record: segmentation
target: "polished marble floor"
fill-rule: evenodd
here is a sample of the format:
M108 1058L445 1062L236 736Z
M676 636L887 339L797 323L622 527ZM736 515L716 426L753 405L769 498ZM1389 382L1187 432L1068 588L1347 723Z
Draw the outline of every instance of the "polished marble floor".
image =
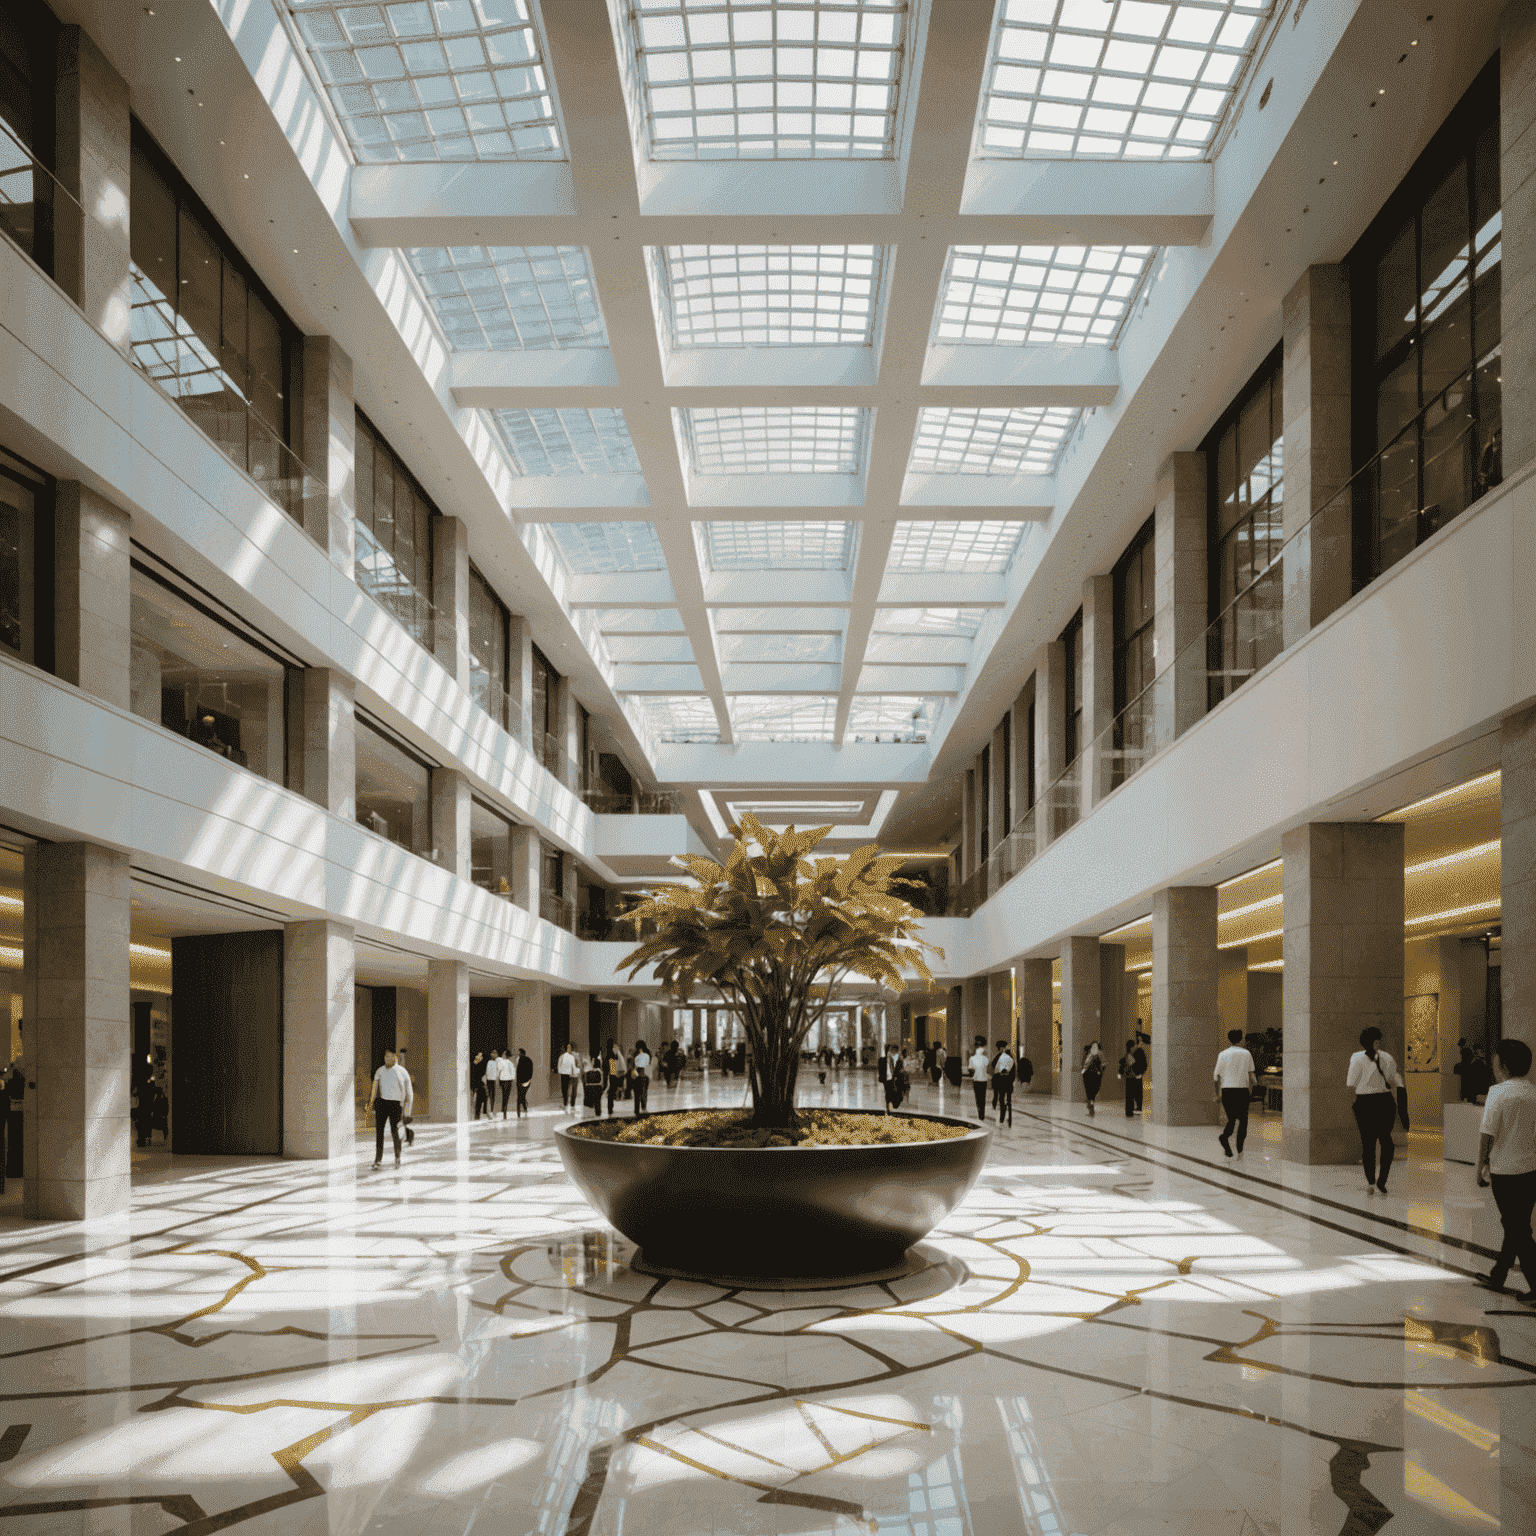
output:
M1207 1131L1165 1129L1021 1095L977 1188L901 1281L817 1290L740 1290L644 1276L563 1175L551 1135L557 1114L420 1131L402 1166L371 1171L371 1137L347 1166L138 1155L132 1216L82 1229L23 1224L12 1197L0 1206L0 1536L72 1532L530 1533L546 1536L888 1532L914 1536L1368 1535L1536 1529L1536 1315L1473 1284L1497 1228L1468 1168L1440 1169L1437 1143L1415 1135L1383 1199L1353 1169L1281 1169L1274 1122L1257 1122L1245 1159L1228 1164ZM817 1085L812 1074L804 1098L857 1104L875 1097L868 1073ZM740 1101L740 1084L694 1081L651 1105ZM922 1086L913 1107L939 1108L939 1092Z

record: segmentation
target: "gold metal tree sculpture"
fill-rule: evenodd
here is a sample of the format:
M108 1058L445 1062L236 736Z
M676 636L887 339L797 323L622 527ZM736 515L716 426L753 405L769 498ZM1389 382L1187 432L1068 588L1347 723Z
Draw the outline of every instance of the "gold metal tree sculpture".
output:
M625 916L640 930L648 924L654 929L620 964L632 979L648 965L682 1003L700 989L714 989L741 1015L747 1040L754 1127L795 1130L794 1093L803 1044L846 978L857 976L900 992L911 974L933 984L925 953L943 953L917 936L922 913L895 892L900 857L884 857L871 845L844 857L808 857L831 832L831 827L776 833L748 813L734 829L735 846L724 865L692 854L673 861L692 875L689 883L660 887Z

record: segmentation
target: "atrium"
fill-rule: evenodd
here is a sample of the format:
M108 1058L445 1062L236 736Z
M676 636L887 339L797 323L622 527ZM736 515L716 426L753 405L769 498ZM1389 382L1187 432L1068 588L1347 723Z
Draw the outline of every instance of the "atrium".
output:
M1536 1531L1536 1277L1508 1270L1510 1180L1536 1180L1536 1146L1483 1136L1536 1019L1536 0L9 0L0 10L0 965L8 1005L0 1185L0 1518L10 1533L401 1533L1216 1536ZM611 1116L755 1106L754 1016L722 989L669 990L651 965L627 966L647 897L729 851L744 817L773 832L824 827L818 857L878 845L902 880L933 974L838 975L804 1041L799 1108L982 1123L984 1163L889 1269L766 1275L670 1269L571 1170L578 1078L590 1060ZM692 1218L699 1231L766 1196L723 1174ZM1397 1118L1381 1167L1356 1091ZM1240 1091L1215 1063L1230 1039L1252 1058ZM407 1146L383 1138L402 1066Z

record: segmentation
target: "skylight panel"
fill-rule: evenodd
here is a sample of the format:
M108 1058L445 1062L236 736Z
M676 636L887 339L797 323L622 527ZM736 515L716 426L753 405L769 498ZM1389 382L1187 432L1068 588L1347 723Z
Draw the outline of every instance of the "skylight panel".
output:
M859 741L924 742L943 706L943 699L921 696L879 695L855 695L851 701L845 739Z
M710 245L657 247L654 255L671 350L714 347L825 345L871 346L884 253L879 246L744 246Z
M920 418L909 467L917 472L1004 475L1023 473L1050 474L1065 443L1081 414L1081 408L1055 406L1018 408L963 408L925 407Z
M491 247L416 247L406 253L450 345L457 351L540 350L607 346L607 338L585 249L577 246Z
M877 610L873 628L876 633L899 635L974 638L985 616L985 610L978 608L888 608Z
M691 468L695 474L745 474L794 473L856 474L862 471L868 413L860 407L748 407L690 408L682 413L685 439Z
M952 246L943 282L935 338L938 342L998 345L1111 344L1117 339L1133 298L1151 262L1155 248L1147 246Z
M493 419L515 461L516 472L527 477L593 474L635 474L641 471L621 410L610 407L546 409L502 409L492 412Z
M334 0L286 0L295 25L325 85L332 106L360 163L564 158L539 35L526 0L440 0L375 0L368 4L349 4Z
M632 87L639 95L651 159L894 158L905 17L902 0L780 0L701 5L692 0L636 0L629 13Z
M640 609L605 608L593 610L600 632L616 635L683 634L685 628L679 612L675 609Z
M997 574L1007 570L1022 536L1023 524L1015 521L939 521L897 523L887 567L890 572Z
M714 627L718 633L753 632L776 633L816 632L841 634L847 625L848 611L842 608L764 607L760 608L719 608L713 611Z
M734 737L741 741L820 742L833 740L837 699L828 695L800 694L738 694L728 699Z
M851 522L812 522L722 521L706 525L710 565L714 571L815 570L845 570L850 568L855 529Z
M1218 134L1275 0L1178 0L1177 4L1127 0L1003 0L998 8L979 126L979 152L984 156L1211 159Z
M719 727L715 711L709 699L701 695L643 695L634 697L658 741L673 743L711 743L719 741Z
M662 570L667 565L653 523L625 522L558 522L545 525L568 569L574 574L597 574Z

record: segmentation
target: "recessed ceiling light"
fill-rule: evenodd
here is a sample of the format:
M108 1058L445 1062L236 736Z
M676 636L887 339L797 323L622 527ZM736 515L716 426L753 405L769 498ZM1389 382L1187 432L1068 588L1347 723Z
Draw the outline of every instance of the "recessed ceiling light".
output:
M174 56L174 61L178 63L182 62L181 56Z

